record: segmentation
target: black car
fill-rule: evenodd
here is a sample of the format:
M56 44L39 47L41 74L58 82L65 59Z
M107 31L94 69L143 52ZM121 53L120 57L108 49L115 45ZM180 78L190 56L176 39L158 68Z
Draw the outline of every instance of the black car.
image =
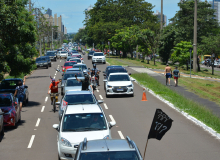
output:
M18 78L14 78L12 79L6 79L2 80L1 84L0 85L0 93L13 93L14 95L16 87L18 86L18 82L21 81L23 85L23 80ZM25 106L28 102L29 93L28 90L28 86L26 85L23 87L25 88L24 91L25 95L23 103Z
M93 54L95 51L90 51L88 54L88 60L92 58Z
M47 70L49 66L48 61L48 59L44 57L40 57L36 59L36 64L37 68L44 67L46 67Z
M41 56L42 58L45 57L50 68L51 67L52 67L51 61L50 57L46 56Z
M44 55L49 57L51 61L54 60L52 61L56 61L56 55L55 51L47 51L46 55Z

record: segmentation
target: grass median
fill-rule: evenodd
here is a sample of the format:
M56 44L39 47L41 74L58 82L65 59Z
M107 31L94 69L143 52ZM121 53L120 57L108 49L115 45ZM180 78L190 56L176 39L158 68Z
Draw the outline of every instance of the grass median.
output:
M132 75L130 75L134 78L142 85L143 85L152 90L158 95L159 95L170 102L176 107L187 113L192 116L196 118L208 126L212 128L219 133L220 133L220 118L215 115L209 110L203 106L193 101L188 99L174 91L163 85L155 79L145 73L137 73Z

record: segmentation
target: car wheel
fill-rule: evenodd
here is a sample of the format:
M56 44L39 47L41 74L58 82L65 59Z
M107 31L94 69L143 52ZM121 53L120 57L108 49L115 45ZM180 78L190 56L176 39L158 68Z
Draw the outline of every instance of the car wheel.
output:
M61 160L59 156L59 153L58 156L58 160Z
M4 136L4 126L2 126L2 130L0 134L2 136Z
M50 67L52 67L52 64L50 64Z
M91 63L94 64L94 62Z
M108 96L106 91L106 98L109 98L109 94Z
M134 93L131 95L129 96L134 97Z
M106 62L103 62L103 64L106 64Z
M48 66L45 68L48 69Z
M55 58L55 63L57 61Z

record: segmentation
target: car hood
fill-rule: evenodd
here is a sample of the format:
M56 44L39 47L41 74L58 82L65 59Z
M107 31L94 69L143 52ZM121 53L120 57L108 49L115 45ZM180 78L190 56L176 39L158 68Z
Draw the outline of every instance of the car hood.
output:
M7 106L9 107L0 107L0 108L2 111L2 112L6 113L12 109L14 108L11 106Z
M47 61L38 61L35 63L47 63Z
M0 89L0 93L14 93L15 91L15 89Z
M67 69L72 68L72 66L63 66L63 70L64 68Z
M69 86L71 87L65 87L65 91L81 91L82 90L82 86L71 86L73 87Z
M93 56L93 58L104 58L106 56Z
M127 86L132 84L131 81L115 81L113 82L108 82L108 85L115 86Z
M106 136L109 135L109 131L107 130L103 130L101 131L90 131L74 132L63 132L61 133L61 137L65 138L66 139L72 144L74 145L78 144L84 140L84 138L87 138L87 140L93 140L102 139Z

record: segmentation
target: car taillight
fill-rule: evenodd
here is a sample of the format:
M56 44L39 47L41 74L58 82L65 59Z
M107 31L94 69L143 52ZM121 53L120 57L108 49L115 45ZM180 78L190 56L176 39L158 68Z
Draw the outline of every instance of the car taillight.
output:
M83 60L83 58L80 59Z

